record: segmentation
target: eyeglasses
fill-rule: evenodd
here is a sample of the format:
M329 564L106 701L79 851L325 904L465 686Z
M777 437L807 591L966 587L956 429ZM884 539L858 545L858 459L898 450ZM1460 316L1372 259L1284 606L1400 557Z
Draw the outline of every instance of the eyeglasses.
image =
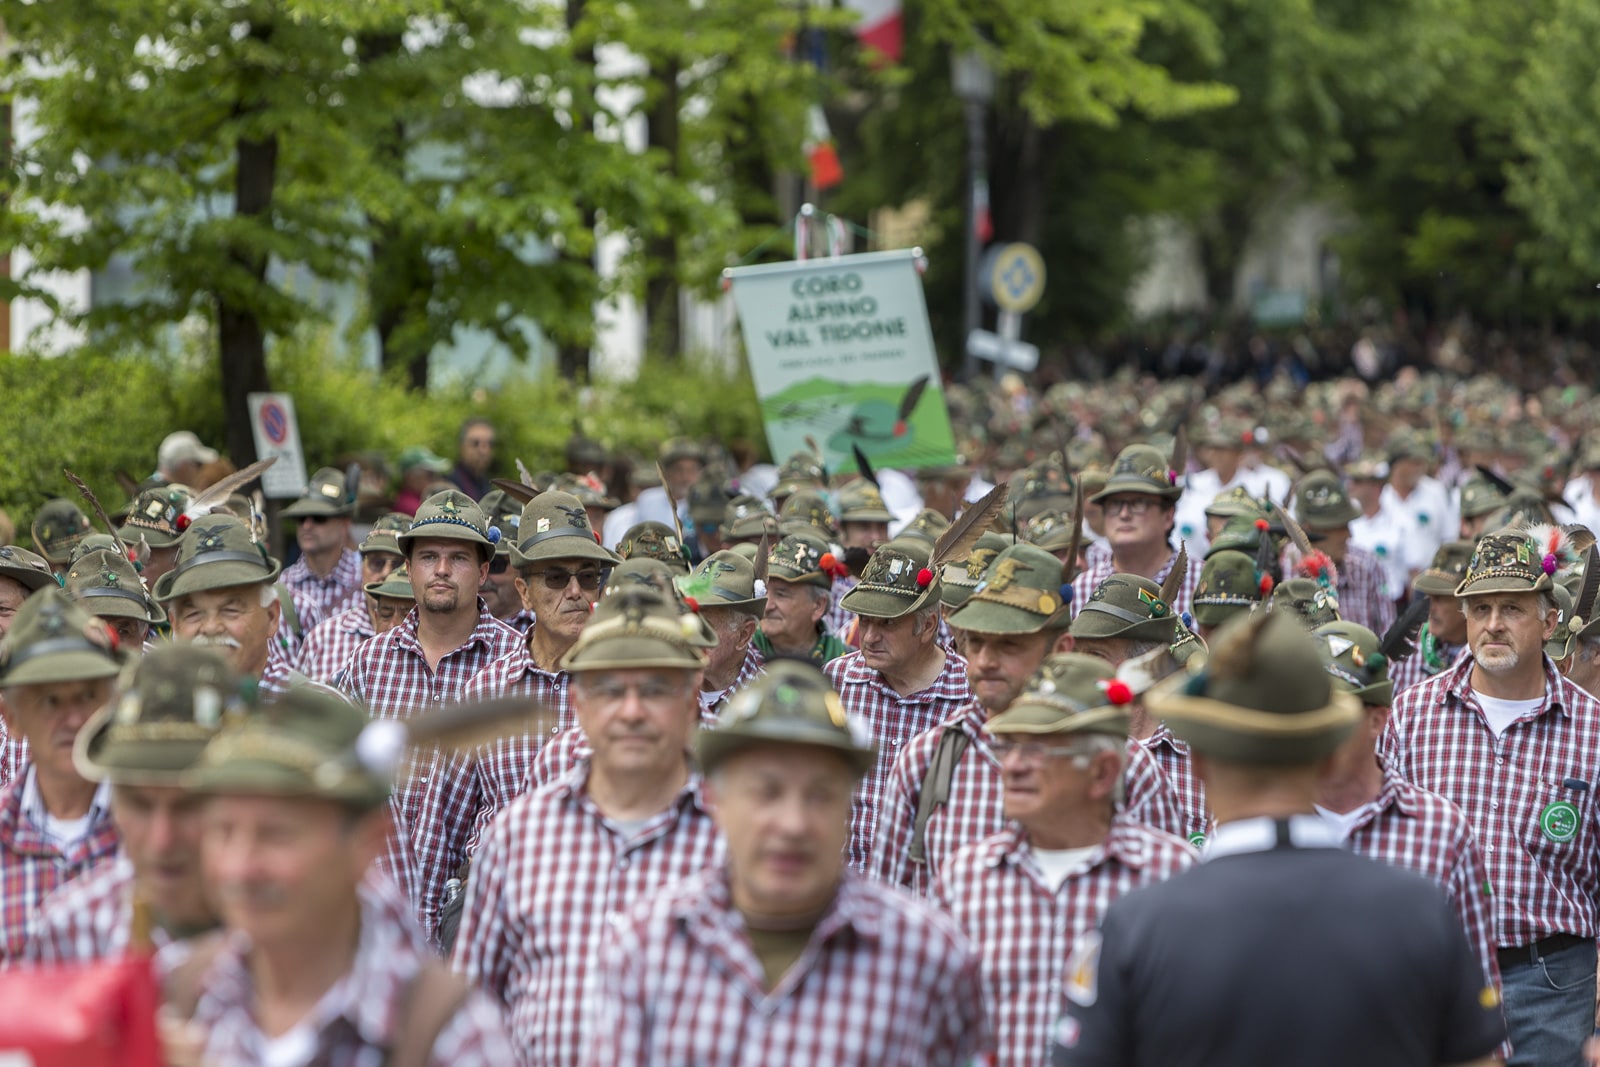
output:
M602 575L599 570L565 571L560 568L528 572L527 580L540 579L546 588L553 591L565 589L575 578L583 591L596 591L601 583Z
M507 572L510 566L510 559L506 556L497 556L491 560L489 567L489 573L492 575L501 575Z
M623 683L613 679L598 678L578 682L578 688L584 698L602 707L613 707L622 703L631 690L642 705L660 708L684 696L687 688L687 682L660 678L655 678L632 684Z
M1103 502L1103 511L1109 515L1115 515L1124 510L1133 516L1143 516L1156 504L1154 499L1144 496L1126 497L1109 499Z
M331 520L332 516L322 515L304 515L299 518L299 524L304 524L309 522L315 525L321 525L325 524Z
M1027 762L1038 762L1048 757L1055 758L1068 758L1088 755L1088 751L1080 745L1060 745L1052 746L1036 740L1018 741L1003 738L994 738L989 742L991 751L999 761L1014 753Z

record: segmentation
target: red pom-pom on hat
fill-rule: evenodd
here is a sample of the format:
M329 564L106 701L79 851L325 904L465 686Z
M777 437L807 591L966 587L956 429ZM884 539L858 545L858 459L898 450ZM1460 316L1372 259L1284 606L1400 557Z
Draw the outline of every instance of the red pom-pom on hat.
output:
M697 614L700 610L700 606L696 598L690 597L685 597L684 602L690 611Z
M928 568L922 568L917 572L916 580L919 587L927 587L932 581L934 577L933 571Z
M1131 689L1127 683L1120 679L1114 678L1107 681L1104 686L1106 695L1111 704L1118 706L1129 704L1133 701L1134 696Z
M180 514L175 521L175 527L180 532L186 531L192 521L187 514Z
M1260 531L1264 532L1268 530L1270 525L1267 519L1263 518L1258 518L1254 523L1255 528Z
M819 561L819 566L823 571L831 573L838 564L838 562L833 553L827 552L822 555Z
M1264 597L1270 594L1275 584L1271 575L1263 575L1260 580L1259 587L1262 596Z

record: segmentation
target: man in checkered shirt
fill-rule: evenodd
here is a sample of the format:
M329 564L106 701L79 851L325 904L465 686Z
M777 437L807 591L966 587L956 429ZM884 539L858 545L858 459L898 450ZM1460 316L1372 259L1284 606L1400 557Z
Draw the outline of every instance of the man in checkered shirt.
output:
M1560 675L1541 647L1558 626L1551 574L1565 561L1566 549L1546 532L1506 529L1480 538L1456 594L1465 612L1469 654L1455 666L1399 694L1380 750L1387 769L1454 802L1466 815L1482 848L1493 895L1494 923L1513 1063L1576 1062L1594 1023L1597 917L1596 895L1600 893L1600 821L1596 820L1594 792L1600 781L1600 703Z
M296 667L302 674L317 682L332 683L361 644L378 633L391 628L399 618L392 615L395 604L385 604L384 618L379 617L376 589L405 564L396 536L409 527L410 518L399 513L392 513L379 519L359 548L361 588L348 607L322 622L308 632L297 654ZM414 599L407 580L404 592L405 601Z
M1350 543L1349 523L1361 515L1361 510L1350 498L1338 474L1327 470L1315 470L1306 474L1295 488L1295 517L1307 532L1322 536L1314 547L1331 559L1336 568L1339 609L1343 618L1381 634L1393 624L1395 617L1394 592L1388 591L1384 569L1373 553ZM1294 573L1293 567L1299 562L1299 553L1292 546L1285 551L1286 573Z
M915 737L895 759L885 785L868 871L887 882L925 895L950 856L962 847L999 831L1004 821L1000 766L983 728L990 716L1006 710L1052 652L1072 647L1066 632L1067 607L1062 597L1062 565L1054 555L1030 544L1007 547L991 563L973 596L951 616L951 625L964 635L969 653L967 676L975 697L937 726ZM1129 745L1127 803L1131 817L1171 830L1183 828L1175 800L1148 753ZM930 793L920 839L917 831L918 813L927 789Z
M1393 688L1387 676L1387 662L1378 654L1379 640L1370 630L1345 620L1320 626L1313 634L1323 643L1335 687L1355 694L1363 703L1363 714L1355 730L1324 766L1317 788L1317 810L1337 828L1349 850L1428 877L1444 890L1458 916L1469 941L1482 962L1486 981L1498 987L1499 979L1490 887L1482 856L1467 819L1452 802L1389 773L1374 756L1389 719Z
M843 604L859 618L861 649L827 663L822 670L838 692L846 712L865 729L878 754L876 763L856 791L848 853L850 866L858 871L867 869L884 789L893 762L910 740L950 718L972 700L966 661L938 643L941 618L940 579L928 566L930 554L918 544L893 540L877 550Z
M999 1062L1018 1067L1044 1067L1048 1053L1050 1025L1059 1017L1062 975L1077 937L1096 928L1110 902L1129 891L1160 881L1196 862L1196 854L1184 841L1131 820L1118 804L1127 751L1129 693L1100 659L1068 653L1051 659L1010 707L984 726L1003 769L1006 825L996 833L963 847L941 868L933 895L974 943L982 962L986 1007L995 1030Z
M853 786L874 764L874 754L822 675L811 665L784 660L731 702L722 725L696 739L708 799L727 844L727 861L634 903L606 932L582 1062L587 1067L638 1067L677 1062L705 1067L789 1067L796 1064L872 1067L882 1064L958 1067L991 1052L976 955L955 924L930 906L854 874L844 864Z
M466 685L462 698L470 701L524 696L550 716L549 726L495 742L472 759L443 757L421 797L418 854L424 928L435 934L448 883L472 855L493 816L527 788L533 763L547 736L575 727L569 699L570 673L560 665L588 623L609 570L621 559L598 543L581 502L574 495L552 489L528 500L514 529L521 539L510 549L518 596L538 621L508 654L488 665Z
M30 596L18 612L0 646L0 713L10 734L26 740L31 755L20 776L0 790L0 964L20 955L36 910L48 894L114 854L120 841L110 814L110 790L84 778L73 763L75 737L88 718L109 699L121 663L108 627L73 603L63 590L52 583Z
M405 1058L434 1067L504 1067L518 1056L494 1003L469 989L419 945L414 926L367 874L388 840L390 767L370 755L368 716L322 687L300 686L284 696L271 711L223 726L202 751L189 782L206 797L201 816L206 878L228 932L193 947L187 958L166 976L167 1004L178 1020L163 1027L168 1063L315 1063L333 1067L357 1067Z
M128 689L114 693L83 727L83 742L76 745L75 764L85 779L109 784L111 814L120 835L120 855L50 895L37 914L21 958L38 964L117 958L128 951L135 921L133 902L136 889L148 913L137 921L154 949L216 927L218 921L205 889L200 866L200 799L182 781L225 717L244 714L240 679L216 649L164 642L140 663Z
M717 638L716 646L709 649L699 699L705 716L714 718L732 697L761 673L766 659L753 643L767 601L765 581L756 582L753 562L735 551L725 550L710 555L688 575L675 580L680 590Z
M19 547L0 545L0 639L4 638L25 600L34 592L56 582L49 564L43 557ZM0 787L21 776L28 763L27 742L7 728L0 716Z
M419 712L458 701L467 683L489 664L513 651L521 635L493 617L477 593L498 539L474 501L452 489L431 496L418 509L410 528L397 538L411 578L416 605L399 625L363 643L335 681L338 688L377 718L405 719ZM440 759L438 752L416 752L405 757L392 801L396 811L393 837L380 865L412 899L425 926L426 902L418 868L429 842L417 839L421 794Z
M295 521L300 558L283 572L282 584L291 597L300 635L310 635L321 623L362 601L362 585L375 579L364 577L362 558L349 544L351 520L356 508L355 486L347 484L346 474L332 468L322 468L311 477L304 495L283 510L282 517Z
M1454 591L1463 578L1472 554L1473 541L1458 541L1445 544L1436 553L1429 567L1417 575L1411 585L1414 594L1427 596L1430 604L1429 615L1418 634L1415 651L1390 668L1394 694L1402 694L1414 685L1443 673L1459 661L1467 651L1466 620Z
M702 781L688 754L700 718L696 694L704 661L697 626L655 592L628 589L604 598L563 664L571 672L573 709L592 752L557 783L514 798L490 825L474 858L453 959L455 969L502 1004L525 1065L577 1063L585 1036L585 1006L597 987L597 958L608 921L638 899L721 860L721 841L705 805Z
M1182 835L1195 849L1202 847L1211 829L1212 815L1206 800L1204 784L1194 770L1191 749L1166 724L1153 716L1144 704L1144 695L1157 683L1186 666L1176 653L1182 650L1181 644L1154 649L1118 665L1116 677L1128 687L1133 699L1129 706L1130 734L1136 744L1156 762L1176 801L1182 817ZM1161 827L1172 833L1171 827Z
M1179 559L1172 545L1175 523L1175 505L1182 492L1165 456L1151 446L1139 444L1126 447L1118 456L1104 488L1090 499L1103 508L1105 534L1110 553L1088 552L1085 569L1073 580L1074 596L1072 602L1075 611L1081 611L1097 588L1114 573L1142 576L1162 586ZM1176 617L1189 610L1203 561L1189 557L1170 607Z

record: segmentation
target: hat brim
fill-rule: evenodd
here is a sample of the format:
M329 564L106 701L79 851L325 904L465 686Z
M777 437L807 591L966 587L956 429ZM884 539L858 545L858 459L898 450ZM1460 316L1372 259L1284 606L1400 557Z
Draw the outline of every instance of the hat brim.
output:
M279 515L285 519L296 519L306 517L347 517L354 514L355 508L353 504L342 505L314 497L310 497L297 500L282 510Z
M479 548L482 560L487 563L495 554L496 546L486 538L464 527L445 523L435 523L429 525L427 530L422 532L409 532L396 538L404 556L409 560L412 544L418 541L429 540L456 541L473 544Z
M605 548L590 535L575 533L546 539L528 546L526 552L521 545L513 544L510 548L510 555L513 565L520 567L539 562L566 559L589 560L613 567L623 562L622 557Z
M263 760L234 759L208 767L199 768L188 775L184 784L197 793L234 796L267 796L320 799L365 810L377 809L389 800L390 790L377 788L369 781L349 775L354 780L347 786L320 787L308 781L304 773Z
M912 613L937 601L942 591L942 581L936 577L929 586L912 599L890 593L865 588L859 585L840 600L840 607L859 616L882 619L896 619Z
M171 532L165 530L127 524L123 524L118 531L119 538L127 545L137 545L141 539L152 548L161 548L170 547L177 544L181 538L181 533Z
M1451 597L1456 595L1456 591L1461 582L1460 578L1437 571L1425 570L1412 581L1411 588L1415 591L1431 596Z
M973 596L960 609L952 614L948 620L951 627L971 632L996 635L1033 634L1054 627L1060 630L1068 625L1069 606L1062 603L1059 597L1053 598L1060 607L1050 615L1041 615L1015 606L983 600Z
M1108 705L1073 713L1064 712L1061 708L1050 705L1031 703L1025 695L1005 711L988 720L984 728L989 734L1022 734L1043 735L1077 733L1099 733L1125 737L1129 728L1129 714L1126 708Z
M1094 608L1092 604L1084 607L1070 625L1069 632L1073 637L1110 639L1119 638L1166 643L1171 643L1175 636L1175 620L1171 615L1131 623Z
M1194 603L1192 611L1195 622L1208 626L1221 626L1229 621L1254 610L1259 601L1252 601L1247 603L1228 604Z
M1119 481L1111 479L1103 489L1088 498L1089 503L1103 504L1105 500L1114 495L1127 494L1140 494L1154 496L1165 501L1174 502L1182 495L1183 489L1177 486L1158 488L1150 482L1145 480Z
M213 732L202 727L194 727L194 736L174 736L170 729L159 735L117 742L110 739L116 708L114 701L95 712L79 731L74 743L73 759L75 767L83 777L91 781L109 780L126 785L183 786ZM180 723L160 723L161 727L193 725Z
M700 670L705 666L704 654L659 638L636 634L603 641L588 646L576 645L560 660L560 668L576 673L590 671L640 669L646 668Z
M708 774L728 758L745 749L761 745L806 746L826 749L847 757L859 779L872 772L876 764L877 751L874 747L856 745L837 730L803 724L788 720L749 720L736 725L713 729L703 729L697 733L695 743L697 760L704 772Z
M1314 516L1308 515L1301 520L1301 526L1308 531L1315 530L1324 531L1341 529L1362 515L1361 510L1352 503L1347 500L1345 508L1332 513Z
M0 684L7 688L16 686L93 680L116 677L120 673L121 665L107 656L84 649L51 653L26 660L0 679Z
M169 571L158 579L153 594L156 600L165 603L192 593L216 589L273 583L281 573L281 564L275 559L269 559L270 566L264 571L248 563L233 561L220 561L212 563L191 564L187 569Z
M29 594L49 585L58 584L53 572L6 565L0 565L0 577L9 578L21 584Z
M166 613L155 600L119 595L95 595L90 591L81 590L72 594L75 601L85 610L99 618L121 618L139 620L158 625L167 621Z
M864 508L840 514L839 520L841 523L856 522L880 522L886 523L894 521L894 516L885 509Z
M1454 595L1459 598L1498 593L1539 593L1551 589L1554 583L1548 574L1541 574L1540 578L1530 586L1525 578L1513 576L1494 576L1463 580L1454 590Z
M1264 766L1312 763L1332 753L1354 731L1363 707L1358 697L1331 684L1328 704L1303 713L1285 714L1249 709L1204 696L1191 696L1184 691L1190 676L1181 673L1158 684L1145 698L1150 712L1164 721L1175 735L1200 753L1240 764Z

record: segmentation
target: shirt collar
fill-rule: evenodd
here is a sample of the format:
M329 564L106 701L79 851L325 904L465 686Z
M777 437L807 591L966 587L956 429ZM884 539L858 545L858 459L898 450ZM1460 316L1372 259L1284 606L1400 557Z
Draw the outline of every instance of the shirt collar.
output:
M109 809L111 788L109 781L103 781L97 786L84 822L84 831L76 841L59 841L48 838L46 831L49 815L38 787L36 768L30 764L26 770L21 799L21 814L43 838L62 849L67 849L88 838L104 819Z
M1217 825L1203 847L1201 857L1206 862L1228 856L1270 851L1277 847L1280 821L1263 816L1233 821ZM1317 848L1337 849L1342 847L1337 831L1323 818L1315 814L1297 814L1284 821L1292 847L1304 849Z
M1561 696L1563 678L1550 657L1541 651L1541 657L1545 672L1545 685L1537 715L1542 715L1555 708L1569 719L1573 713ZM1468 651L1452 669L1454 673L1448 684L1448 690L1457 701L1464 704L1470 702L1476 706L1476 694L1471 685L1471 677L1476 658Z
M1143 869L1154 858L1147 839L1134 828L1132 821L1124 812L1118 811L1113 816L1106 838L1095 846L1086 870L1092 870L1113 859L1128 868ZM997 839L997 849L988 857L987 866L996 867L1005 862L1016 864L1030 864L1038 871L1035 847L1020 824L1009 820Z
M588 794L587 786L592 764L592 756L587 755L576 761L570 769L553 783L554 791L564 798L575 803L598 820L604 820L603 816ZM691 760L689 767L689 776L679 793L664 811L672 811L686 804L709 816L709 807L704 795L705 779Z
M492 635L496 626L504 625L492 616L484 599L480 595L477 599L478 610L478 621L473 631L456 652L478 645L492 648ZM419 634L419 608L414 606L399 626L390 631L395 634L394 643L419 655L423 655Z

